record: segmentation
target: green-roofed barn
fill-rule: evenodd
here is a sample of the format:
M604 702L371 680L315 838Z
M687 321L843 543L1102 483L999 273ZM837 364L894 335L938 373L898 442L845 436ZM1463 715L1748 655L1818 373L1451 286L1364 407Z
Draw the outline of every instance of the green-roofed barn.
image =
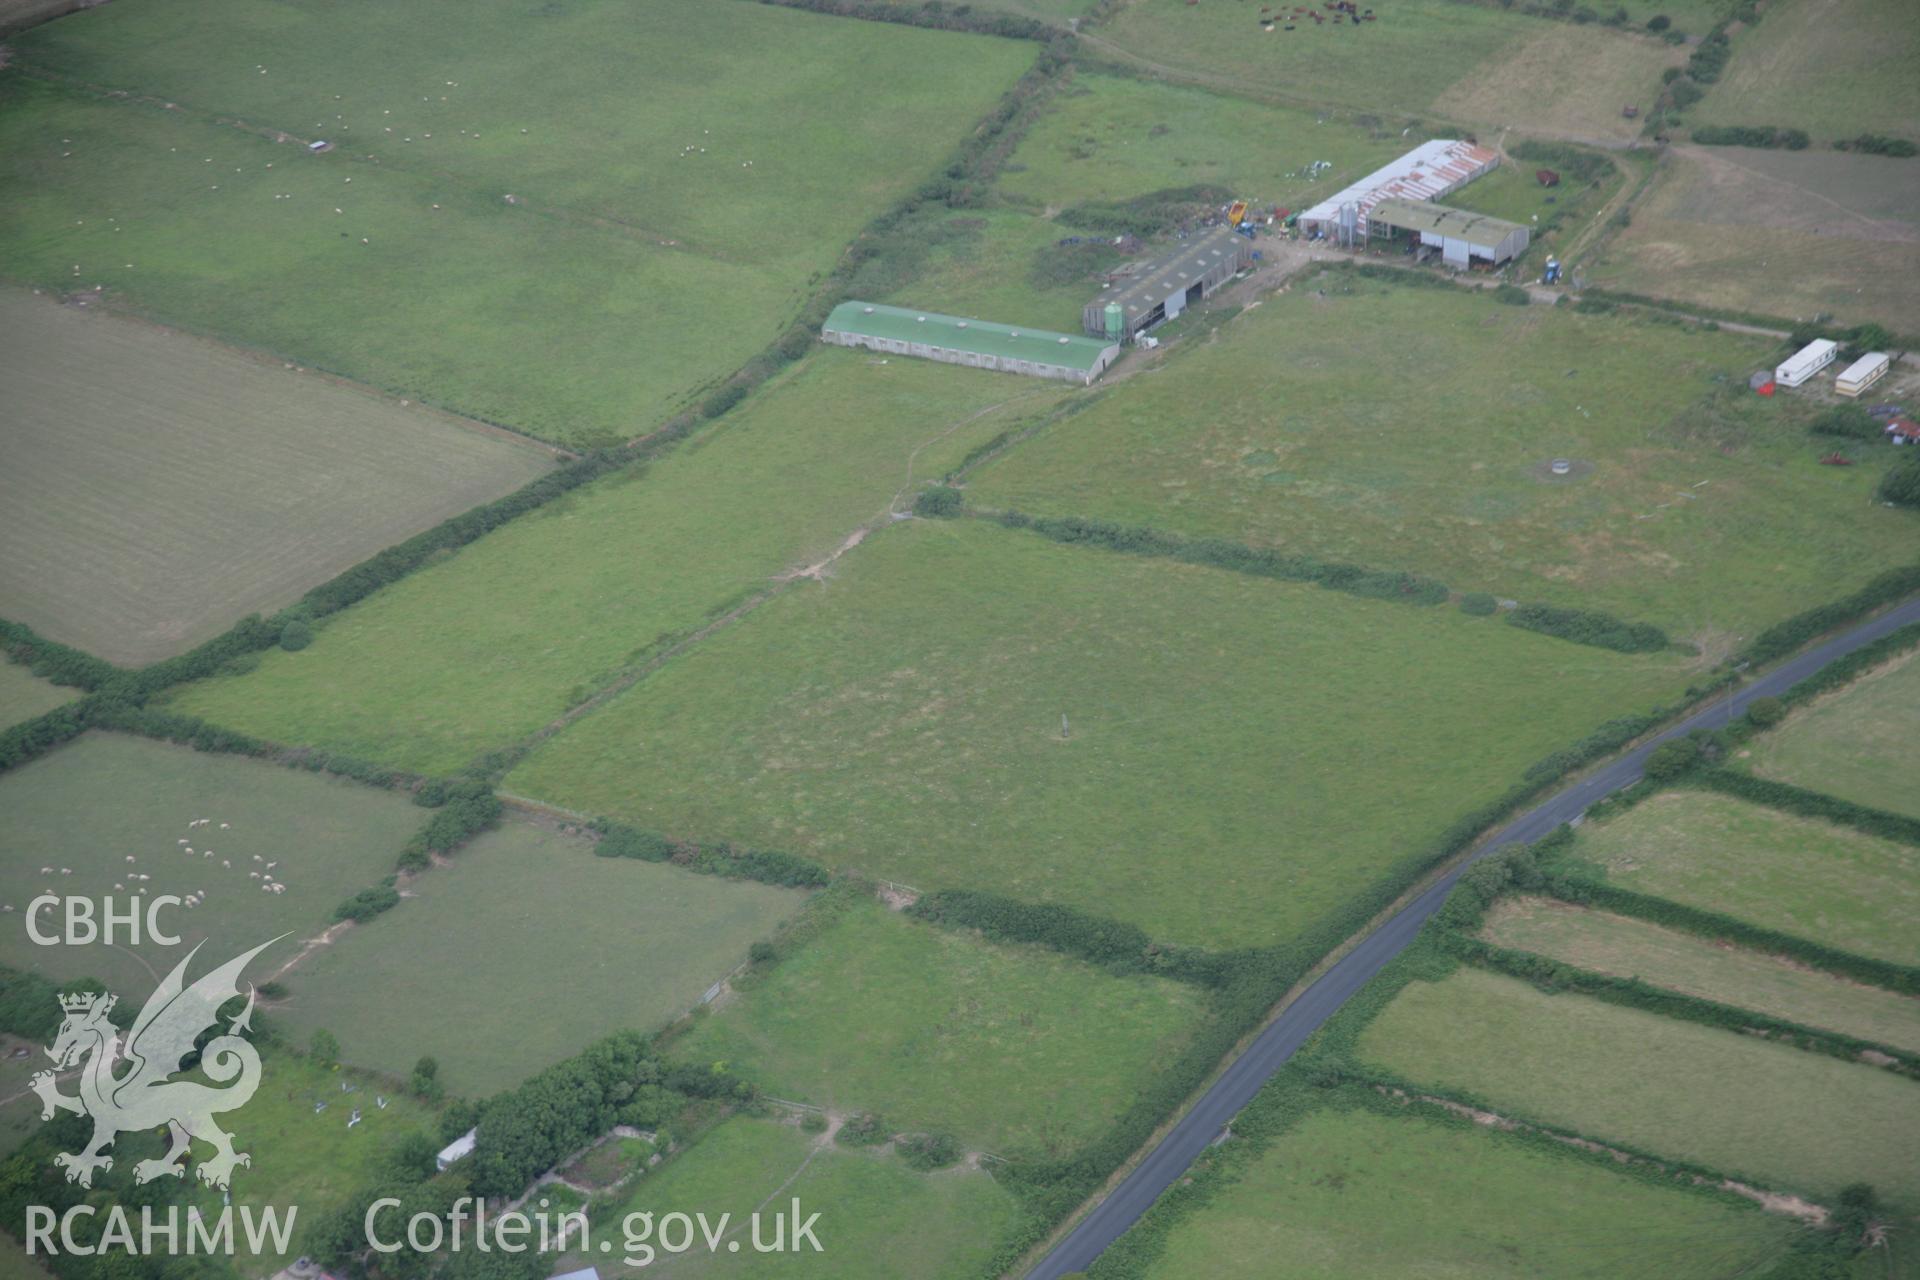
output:
M1091 384L1119 355L1119 344L1104 340L858 301L845 301L834 309L822 330L823 341L981 368Z

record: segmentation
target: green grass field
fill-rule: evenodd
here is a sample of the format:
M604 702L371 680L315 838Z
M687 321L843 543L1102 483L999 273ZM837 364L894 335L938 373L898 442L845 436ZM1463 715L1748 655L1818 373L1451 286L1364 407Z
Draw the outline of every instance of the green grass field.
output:
M1625 658L1470 618L1211 570L1063 546L975 522L921 522L889 529L843 560L834 579L790 592L554 738L507 778L510 790L584 811L802 853L920 887L979 887L1127 918L1170 940L1209 944L1262 944L1292 936L1413 857L1455 817L1510 787L1525 766L1628 706L1648 704L1682 677L1671 657ZM1550 715L1530 691L1555 688Z
M1511 899L1502 901L1489 916L1480 936L1499 945L1539 954L1591 971L1622 977L1899 1048L1920 1051L1920 999L1856 983L1780 957L1731 946L1643 921L1546 899Z
M524 484L552 465L547 450L170 331L57 303L19 290L0 290L0 377L10 388L9 429L0 444L0 503L12 516L0 577L0 614L124 666L156 661L218 634L248 612L271 612L332 575L422 529Z
M1804 129L1820 143L1868 132L1889 133L1920 141L1920 89L1911 73L1912 52L1920 42L1920 11L1902 0L1787 0L1767 6L1762 22L1734 37L1732 60L1692 115L1696 123L1788 126Z
M1204 996L1195 988L1158 979L1114 976L1040 948L998 945L906 919L871 900L850 904L838 920L698 1024L675 1052L695 1062L722 1061L777 1096L846 1111L877 1111L896 1129L953 1133L967 1146L1012 1155L1057 1159L1101 1132L1179 1051L1205 1013Z
M1826 312L1848 324L1874 320L1899 333L1920 328L1920 303L1909 283L1920 271L1920 220L1913 209L1911 161L1814 149L1798 152L1681 145L1667 150L1656 184L1632 211L1632 223L1609 242L1597 259L1580 267L1592 285L1799 321Z
M731 1118L635 1184L624 1197L593 1211L594 1239L612 1241L612 1253L572 1256L561 1265L596 1263L604 1274L650 1275L665 1266L678 1276L817 1276L843 1280L977 1277L1021 1216L1012 1196L978 1169L955 1168L928 1175L915 1172L889 1150L853 1150L804 1132L797 1125L741 1116ZM629 1215L652 1212L656 1220L675 1212L706 1214L710 1225L723 1213L732 1215L718 1254L656 1252L651 1256L626 1248ZM819 1212L814 1230L821 1252L761 1253L754 1251L748 1217L763 1206L762 1242L772 1241L772 1215L797 1197L803 1217Z
M769 584L774 575L821 562L856 529L955 465L973 445L1057 402L1063 391L1037 380L837 350L819 351L715 427L644 471L626 471L546 507L330 620L306 651L267 653L256 672L187 688L175 707L277 739L321 745L428 771L455 771L474 756L536 731L666 638L688 632Z
M1676 59L1670 47L1642 36L1527 17L1492 6L1463 5L1442 0L1406 0L1378 10L1378 21L1360 24L1299 21L1294 31L1263 31L1253 10L1240 5L1136 3L1125 6L1095 33L1095 51L1117 50L1148 69L1251 96L1383 114L1398 123L1430 113L1448 119L1495 125L1521 125L1596 138L1632 136L1619 108L1632 102L1651 103L1661 68Z
M233 1188L235 1205L299 1206L301 1224L320 1217L381 1176L402 1141L419 1133L437 1137L437 1115L422 1104L387 1085L330 1068L289 1052L262 1053L262 1080L252 1100L231 1119L237 1148L253 1156L252 1163L235 1174ZM286 1256L243 1254L249 1274L266 1274L299 1256L302 1246L296 1230L291 1251ZM219 1213L221 1193L194 1183L188 1199L208 1215ZM348 1128L352 1111L360 1110L361 1121Z
M1916 883L1920 849L1816 821L1799 818L1713 793L1682 790L1657 794L1616 818L1582 825L1574 852L1602 866L1610 880L1632 890L1723 913L1830 946L1907 965L1920 963L1920 887Z
M246 975L257 984L294 957L303 939L322 932L339 902L391 871L402 845L430 815L400 795L240 757L206 754L141 738L95 732L0 776L0 809L7 817L0 861L0 902L13 908L0 935L0 962L60 981L94 976L136 1008L195 943L207 945L189 973L196 975L284 932L292 935L259 956ZM40 893L126 900L141 890L148 896L205 894L203 905L161 912L160 924L183 939L180 947L143 945L35 945L22 924L29 902ZM285 893L262 892L255 870L287 884ZM61 931L58 907L41 916L42 932ZM212 824L190 830L190 821L210 816Z
M28 668L0 659L0 729L41 715L79 696L79 690L57 685L34 676Z
M1542 1150L1498 1131L1367 1111L1328 1108L1311 1112L1170 1233L1164 1256L1146 1272L1156 1280L1205 1280L1224 1275L1265 1275L1276 1259L1285 1259L1284 1274L1304 1280L1333 1280L1361 1276L1418 1276L1426 1280L1585 1280L1594 1276L1705 1280L1744 1274L1776 1255L1793 1226L1748 1206L1639 1181L1577 1157Z
M1795 406L1731 391L1775 351L1767 341L1500 303L1450 290L1393 287L1361 279L1344 295L1338 274L1274 298L1232 320L1215 341L1169 359L1159 373L1110 388L1096 405L976 473L969 499L983 506L1102 517L1434 575L1456 588L1600 609L1662 625L1718 656L1730 641L1910 558L1920 517L1871 505L1872 469L1819 467ZM1555 456L1591 466L1563 480L1544 473Z
M413 880L401 905L315 952L287 977L288 1001L274 1012L302 1041L323 1027L338 1037L347 1062L404 1076L420 1055L434 1055L449 1091L478 1098L508 1087L618 1029L650 1030L687 1009L803 900L798 893L701 875L666 865L594 857L589 843L515 821L459 850L450 863Z
M542 12L502 1L399 11L364 0L315 12L221 0L186 15L135 0L36 29L18 42L16 60L57 83L11 77L0 101L0 182L22 193L0 217L0 246L13 276L51 288L106 288L108 301L285 354L397 392L572 443L633 437L774 339L789 322L808 283L870 218L924 179L1033 58L1032 45L749 5L657 0L642 20L608 0ZM425 23L440 33L427 66L412 35ZM97 98L74 83L129 90L128 98ZM334 139L334 153L308 157L298 143Z
M1920 1134L1920 1085L1883 1070L1583 997L1545 994L1526 982L1465 967L1439 983L1415 981L1398 994L1361 1037L1361 1056L1419 1084L1466 1091L1496 1109L1763 1182L1772 1187L1828 1198L1852 1182L1869 1181L1886 1200L1910 1212L1920 1201L1920 1169L1911 1158Z
M1084 73L1053 98L1002 171L996 190L1008 199L1034 209L1061 209L1085 201L1122 201L1154 190L1204 184L1225 186L1262 203L1299 209L1407 151L1415 142L1400 137L1400 129L1367 128L1343 116L1273 106L1193 88L1115 75ZM1315 180L1305 177L1306 166L1322 159L1334 167Z
M1753 772L1871 806L1920 817L1920 787L1915 784L1912 757L1914 726L1920 723L1920 663L1911 651L1844 690L1796 713L1785 725L1752 741Z

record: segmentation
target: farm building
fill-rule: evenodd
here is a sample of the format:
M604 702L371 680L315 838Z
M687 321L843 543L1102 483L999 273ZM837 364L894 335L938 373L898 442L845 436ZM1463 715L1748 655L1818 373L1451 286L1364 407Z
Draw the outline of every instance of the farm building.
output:
M1418 201L1438 200L1497 167L1500 157L1493 151L1462 140L1433 140L1424 144L1300 214L1299 227L1308 234L1318 233L1341 244L1361 243L1369 233L1369 219L1375 207L1385 200Z
M1895 445L1920 443L1920 424L1903 416L1897 416L1887 426L1884 431Z
M1450 264L1466 268L1475 260L1500 264L1511 260L1525 250L1530 240L1530 229L1522 224L1432 203L1394 198L1381 201L1374 207L1369 218L1370 235L1389 239L1402 232L1413 237L1420 245L1439 249L1443 260Z
M1119 355L1119 344L1083 337L850 300L835 307L822 331L822 340L828 342L988 369L1091 384Z
M1791 388L1800 386L1835 360L1839 346L1831 340L1819 339L1810 343L1776 368L1775 381L1779 386Z
M1886 353L1870 352L1855 361L1840 373L1836 381L1836 392L1843 397L1856 398L1886 374L1890 367L1890 358Z
M1252 261L1250 243L1228 226L1219 226L1190 239L1157 258L1132 275L1116 281L1083 308L1083 328L1088 332L1116 342L1128 340L1159 323L1177 316L1185 309L1214 291Z

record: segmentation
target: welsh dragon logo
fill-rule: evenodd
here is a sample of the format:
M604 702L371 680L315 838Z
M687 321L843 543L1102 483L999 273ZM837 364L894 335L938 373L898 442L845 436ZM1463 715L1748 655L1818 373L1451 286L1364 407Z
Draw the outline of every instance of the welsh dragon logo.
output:
M171 971L145 1004L123 1042L109 1017L117 998L109 994L83 993L60 996L65 1018L53 1045L46 1050L56 1069L37 1072L30 1085L43 1101L43 1121L62 1110L93 1118L92 1138L81 1151L54 1157L69 1181L90 1188L95 1169L112 1169L112 1158L104 1153L119 1133L166 1127L171 1146L160 1158L140 1161L134 1168L137 1183L163 1176L183 1177L182 1158L195 1138L214 1147L214 1154L197 1165L196 1176L214 1188L227 1189L235 1166L251 1164L249 1155L234 1150L233 1138L214 1122L215 1115L242 1107L253 1096L262 1075L258 1053L245 1038L255 1001L251 983L243 993L237 985L244 966L277 937L187 985L183 977L198 945ZM181 1072L202 1033L217 1027L220 1006L244 994L248 1002L225 1030L198 1048L201 1072L222 1087L168 1078ZM69 1072L80 1065L78 1096L59 1093L57 1072Z

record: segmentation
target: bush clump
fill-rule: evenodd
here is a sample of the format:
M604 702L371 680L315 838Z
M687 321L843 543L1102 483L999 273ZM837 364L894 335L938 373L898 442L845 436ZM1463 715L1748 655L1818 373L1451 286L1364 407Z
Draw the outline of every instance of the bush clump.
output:
M1777 724L1786 716L1785 708L1778 697L1764 696L1750 701L1745 711L1745 716L1749 723L1758 728L1768 728Z
M1484 592L1469 592L1462 596L1459 603L1461 611L1471 616L1481 617L1493 615L1497 608L1497 601L1492 594Z
M1700 744L1691 737L1682 737L1662 743L1649 754L1644 770L1645 777L1654 781L1669 781L1684 775L1699 766L1704 758Z
M1883 433L1883 427L1860 406L1851 404L1830 407L1814 417L1809 424L1808 431L1818 434L1858 440L1879 440Z
M1833 145L1837 150L1850 151L1901 158L1908 158L1920 153L1920 145L1907 139L1872 133L1862 133L1851 138L1836 140Z
M1909 457L1896 462L1883 477L1876 491L1877 498L1883 502L1896 506L1920 509L1920 458Z
M1650 623L1631 623L1603 612L1536 604L1523 604L1507 615L1510 624L1573 642L1625 653L1651 653L1667 648L1672 642L1663 630Z
M938 485L925 490L914 500L913 511L916 516L928 518L950 518L960 515L964 506L964 497L959 489L945 485Z
M1500 284L1493 292L1494 300L1506 305L1526 306L1531 304L1531 295L1523 288L1510 284Z
M930 1172L956 1164L964 1153L958 1141L948 1134L922 1134L903 1138L896 1147L909 1167L921 1172Z
M304 649L311 644L313 637L312 625L304 618L296 617L288 620L281 629L278 641L279 647L285 651L296 652Z
M365 889L349 898L336 907L332 917L335 922L368 920L394 907L400 900L400 895L391 884L382 884Z
M849 1117L840 1127L835 1135L835 1141L841 1145L859 1147L879 1145L889 1140L891 1135L884 1121L877 1113L859 1112Z
M1770 149L1804 150L1810 145L1810 138L1803 130L1768 126L1697 126L1691 132L1692 139L1696 144L1718 146L1739 146Z

